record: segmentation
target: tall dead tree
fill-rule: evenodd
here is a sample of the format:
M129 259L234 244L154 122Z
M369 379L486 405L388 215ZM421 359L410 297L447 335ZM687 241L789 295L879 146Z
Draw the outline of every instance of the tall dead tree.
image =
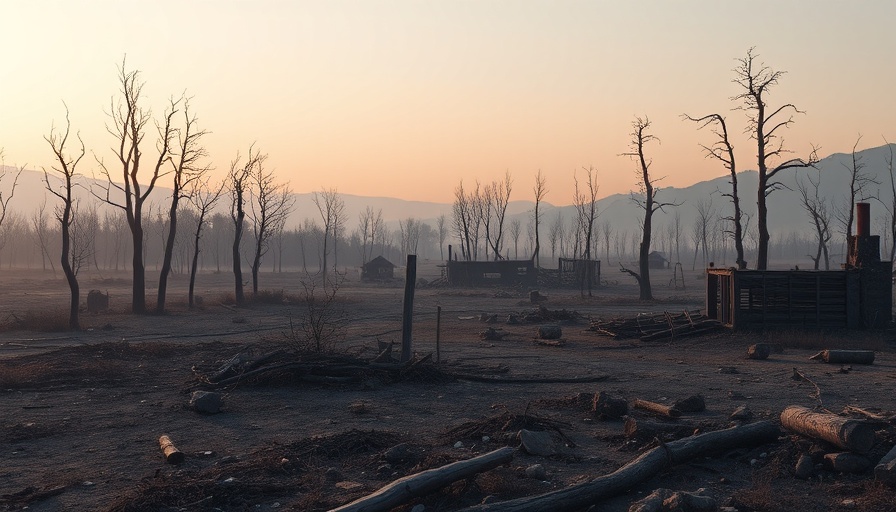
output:
M849 174L849 186L845 200L838 207L836 213L837 218L840 222L845 241L848 245L852 233L855 211L854 206L857 201L861 201L867 199L866 193L866 188L872 185L879 184L865 169L865 165L862 161L861 157L857 155L857 147L862 137L863 136L859 135L852 149L850 162L842 165Z
M48 230L48 215L46 211L46 200L45 198L31 216L31 231L35 242L41 254L42 266L43 270L46 270L46 264L49 263L55 276L56 272L55 265L49 251L49 242L50 234Z
M889 206L889 227L892 243L890 249L889 259L892 263L896 255L896 169L894 166L894 144L889 143L885 138L884 140L889 151L886 158L888 175L891 187L891 202Z
M141 174L142 152L141 147L153 118L150 110L141 106L143 84L138 71L127 71L124 61L119 68L120 99L112 98L107 130L115 139L114 153L121 170L120 179L122 184L116 182L112 175L112 171L102 160L98 160L101 174L105 177L107 183L99 185L101 192L93 194L106 203L122 210L126 217L131 236L133 249L132 260L132 312L138 314L146 312L145 283L143 211L145 203L160 177L165 175L162 169L170 160L176 132L173 121L182 100L173 100L160 123L156 122L158 158L151 163L148 173Z
M685 118L699 124L698 130L710 126L711 133L716 136L715 142L709 146L701 144L707 158L713 158L721 162L728 171L730 176L731 192L722 192L722 195L731 199L734 211L731 217L725 218L732 223L731 235L735 245L737 268L744 269L748 266L745 259L743 242L745 234L743 226L743 218L738 191L738 182L734 149L730 142L725 118L719 114L710 114L699 118L695 118L685 114Z
M792 104L785 104L773 110L769 109L766 102L766 96L782 77L785 72L775 71L763 64L756 62L758 57L751 47L745 57L738 60L738 65L734 68L735 78L733 82L743 90L731 99L743 103L738 108L746 112L748 121L747 131L757 145L757 159L758 179L757 202L758 244L756 269L765 271L768 266L770 233L768 227L768 215L767 196L783 186L775 179L779 173L788 169L811 167L818 161L815 147L806 159L798 158L783 158L790 152L784 148L784 141L777 131L788 128L793 122L793 114L802 112Z
M252 198L249 215L252 222L255 241L253 262L251 267L253 296L258 294L258 276L262 258L268 251L271 238L277 231L283 227L295 204L295 199L288 185L276 183L273 172L266 169L261 160L255 167L250 177L250 188Z
M191 191L186 195L197 215L195 230L193 234L193 253L191 261L189 286L188 291L188 304L191 309L194 305L194 291L200 251L200 244L203 229L208 222L207 218L222 194L226 183L222 181L219 185L214 187L210 186L205 176L197 180L193 180L189 185Z
M342 217L345 206L336 189L323 189L320 193L314 192L312 199L319 211L323 224L323 238L321 248L321 271L325 284L327 277L327 263L329 252L329 247L328 242L331 235L335 236L339 219Z
M486 225L486 240L492 250L495 261L502 259L503 238L506 213L512 189L512 178L509 170L505 175L503 182L493 182L486 188L482 202L485 206L483 210L483 219L490 223ZM495 215L492 223L491 215Z
M804 209L810 217L814 226L816 235L816 253L814 257L810 256L814 263L814 270L819 270L821 258L824 257L824 269L829 271L829 252L828 247L832 234L830 228L830 213L828 209L826 199L819 194L820 176L814 180L810 176L806 176L812 187L811 193L808 185L802 180L798 178L797 185L800 193L802 205Z
M580 290L583 296L587 288L588 297L592 296L593 267L591 262L592 258L592 240L594 236L594 223L599 214L597 204L597 195L599 188L597 170L592 167L584 168L585 176L584 185L580 189L578 177L574 174L575 191L574 204L577 213L578 223L582 238L581 256L584 260L584 270L581 274Z
M533 216L534 236L534 248L532 258L537 268L540 268L540 244L539 229L541 221L540 205L547 193L546 182L546 178L540 169L539 169L535 177L535 183L533 189L535 203Z
M382 209L374 210L368 205L366 209L359 214L358 231L360 240L361 260L362 267L372 259L372 253L374 245L374 241L376 240L380 230L383 229Z
M241 265L241 244L248 204L251 199L251 178L256 167L261 166L268 156L262 154L251 145L246 159L243 163L239 154L231 163L228 180L231 197L231 217L234 227L232 250L232 265L235 282L235 302L242 305L245 301Z
M200 179L206 174L210 167L200 162L208 155L201 143L202 137L206 135L206 131L198 129L196 116L190 113L189 99L184 99L183 103L184 125L177 133L177 153L172 155L171 161L172 189L171 201L168 214L168 231L164 247L164 254L161 268L157 293L156 314L162 314L165 310L167 280L171 270L173 253L177 235L178 220L177 215L180 200L186 197L192 189L191 184Z
M460 242L462 256L465 261L472 261L474 257L473 249L474 245L474 222L478 222L478 218L474 213L476 209L473 196L465 191L462 180L454 190L455 198L452 207L455 234Z
M637 166L637 176L639 188L639 195L631 193L631 198L644 212L642 224L642 236L639 248L639 269L637 273L623 267L624 271L635 277L638 282L641 300L653 300L649 273L649 259L652 229L652 219L655 212L663 209L667 206L677 206L673 203L660 202L655 199L659 190L654 183L662 178L651 177L650 170L653 161L645 156L645 146L651 142L660 140L649 132L651 123L648 117L641 118L637 117L632 124L633 130L631 134L631 151L622 155L635 159Z
M56 217L60 224L61 234L61 250L60 263L70 290L69 328L75 330L80 329L79 316L79 285L76 273L73 269L70 261L71 239L71 230L73 223L74 196L73 198L74 179L77 174L77 166L86 153L84 144L79 135L80 150L73 154L67 153L66 147L70 134L71 125L68 110L66 106L66 125L64 131L58 133L55 128L51 128L50 135L43 137L51 147L58 165L51 167L61 180L61 186L51 184L48 171L44 168L44 181L47 190L61 200L62 204L56 207ZM1 213L5 215L6 203L1 202L3 209Z
M436 219L438 241L439 245L440 259L444 260L444 244L448 234L447 227L447 216L443 213Z

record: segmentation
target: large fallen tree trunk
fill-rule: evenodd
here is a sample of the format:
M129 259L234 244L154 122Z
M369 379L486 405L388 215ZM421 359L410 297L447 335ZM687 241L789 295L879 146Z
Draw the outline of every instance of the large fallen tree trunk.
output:
M872 447L875 440L875 430L873 426L865 421L846 418L827 413L817 413L807 408L800 406L789 406L781 414L781 423L784 428L793 432L824 440L841 448L861 453L867 453Z
M775 440L780 432L778 426L769 420L748 425L703 434L671 442L652 449L611 474L599 477L587 482L544 494L495 503L477 505L463 510L467 512L494 512L499 511L532 512L574 510L583 509L601 500L617 495L654 476L667 467L713 452L722 451L742 446L753 445Z
M820 360L826 363L837 364L873 364L875 356L875 352L868 350L824 350L810 357L811 360Z
M505 447L468 460L460 461L438 468L432 469L404 477L389 484L374 493L332 510L329 512L366 512L387 511L416 497L424 496L454 482L512 461L514 448Z

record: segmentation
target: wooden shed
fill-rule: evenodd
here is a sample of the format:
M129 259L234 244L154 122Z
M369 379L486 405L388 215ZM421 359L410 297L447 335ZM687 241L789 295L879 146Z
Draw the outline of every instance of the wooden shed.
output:
M537 286L537 274L533 260L468 261L451 260L447 262L448 283L452 286L469 286L473 287L482 286Z
M667 269L670 265L670 261L666 258L664 253L657 251L652 251L648 256L648 264L650 269Z
M362 266L362 272L361 276L362 280L390 280L394 278L394 269L397 267L382 256L378 256Z

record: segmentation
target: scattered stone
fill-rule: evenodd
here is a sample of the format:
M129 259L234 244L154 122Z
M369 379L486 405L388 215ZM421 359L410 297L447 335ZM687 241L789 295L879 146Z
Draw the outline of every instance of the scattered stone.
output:
M236 478L232 477L229 477L225 479L218 482L218 485L225 486L232 486L239 482Z
M824 466L837 472L852 473L862 473L868 470L871 466L871 461L866 457L851 452L827 453L823 462Z
M458 441L452 446L457 449L462 448L464 446L462 441Z
M426 507L422 504L417 504L412 508L410 512L424 512L426 509Z
M814 464L811 456L804 454L799 457L795 467L794 477L805 480L811 478L814 472Z
M109 304L109 294L104 294L99 290L89 290L87 297L87 312L95 314L108 310Z
M545 480L547 476L546 470L542 464L533 464L525 469L525 476L530 479Z
M189 404L190 408L200 413L207 414L215 414L219 413L223 404L223 398L221 394L216 392L200 391L195 391L191 394L191 398Z
M753 417L753 413L745 404L736 408L733 412L730 417L731 420L745 422L750 421Z
M546 301L548 298L540 294L538 290L531 290L529 293L529 302L535 304L540 303Z
M548 457L557 454L557 450L554 442L548 432L540 431L530 431L522 428L519 432L518 436L521 442L523 449L529 454Z
M676 401L672 406L673 409L676 409L682 412L700 412L706 409L705 399L702 394L697 394L681 400Z
M488 443L490 440L491 439L490 436L482 436L482 442L484 443Z
M386 450L383 455L387 463L394 464L404 462L412 459L415 455L411 445L407 443L401 443Z
M592 411L600 420L608 420L619 419L628 413L628 404L626 400L621 398L615 398L610 396L605 392L598 392L593 396L592 407Z
M349 411L355 414L363 414L369 412L369 407L366 402L362 401L355 401L349 404Z
M338 469L334 467L330 467L325 471L324 476L326 481L333 482L338 482L343 480L343 475Z
M537 332L537 337L540 339L548 339L548 340L561 338L562 334L562 328L558 325L543 325L538 327Z
M762 343L757 343L759 344L754 344L749 347L747 353L747 358L751 359L760 360L764 360L768 358L772 351L772 347L768 344Z

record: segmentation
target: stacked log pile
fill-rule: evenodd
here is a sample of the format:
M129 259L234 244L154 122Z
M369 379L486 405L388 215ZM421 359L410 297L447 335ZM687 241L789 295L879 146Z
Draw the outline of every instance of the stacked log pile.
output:
M592 320L589 330L614 339L638 339L642 341L651 341L670 340L678 338L705 334L720 329L721 325L717 320L708 318L697 311L685 311L680 314L674 314L667 312L660 314L641 314L635 317L621 318L609 320Z

